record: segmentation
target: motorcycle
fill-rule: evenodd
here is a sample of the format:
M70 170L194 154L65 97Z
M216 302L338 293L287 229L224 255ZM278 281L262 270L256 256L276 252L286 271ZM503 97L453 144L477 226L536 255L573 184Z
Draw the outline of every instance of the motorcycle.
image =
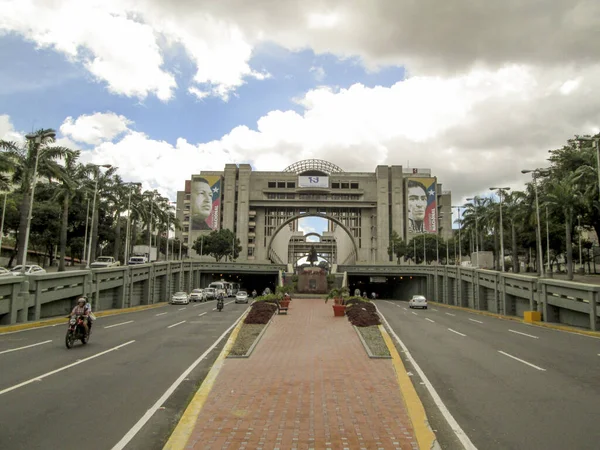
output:
M217 309L219 312L223 309L224 305L224 300L223 298L219 298L217 301Z
M76 317L72 316L69 321L67 333L65 339L66 346L68 349L72 348L76 340L80 340L84 345L88 342L89 338L89 334L86 333L84 326L84 321L86 318L82 316Z

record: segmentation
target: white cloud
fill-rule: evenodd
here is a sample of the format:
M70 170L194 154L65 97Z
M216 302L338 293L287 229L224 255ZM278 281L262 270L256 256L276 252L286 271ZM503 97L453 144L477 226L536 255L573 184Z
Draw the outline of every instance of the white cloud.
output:
M317 66L312 66L309 71L311 72L317 81L321 82L325 79L326 75L325 71L323 67Z
M3 114L5 115L0 114L0 140L3 140L11 142L19 142L24 139L23 134L16 131L10 119L9 115Z
M60 128L61 133L71 138L75 141L87 144L97 145L105 141L111 141L116 137L128 131L128 126L133 123L122 115L118 115L112 112L105 113L96 113L89 115L84 115L80 116L75 120L68 116Z

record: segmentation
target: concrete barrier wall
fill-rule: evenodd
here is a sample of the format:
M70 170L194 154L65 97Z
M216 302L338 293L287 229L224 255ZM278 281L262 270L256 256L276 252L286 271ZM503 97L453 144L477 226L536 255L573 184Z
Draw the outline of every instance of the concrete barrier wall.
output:
M212 281L212 273L272 273L275 277L284 266L268 264L197 262L192 260L164 262L106 269L81 270L25 276L8 276L0 277L0 325L12 324L69 314L74 305L76 297L87 294L95 311L124 308L167 301L171 294L179 290L191 291L195 287L205 286Z

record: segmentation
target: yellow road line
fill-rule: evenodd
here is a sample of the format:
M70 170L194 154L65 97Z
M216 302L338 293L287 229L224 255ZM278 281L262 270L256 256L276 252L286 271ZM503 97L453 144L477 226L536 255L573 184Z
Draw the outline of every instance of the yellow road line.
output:
M383 325L379 325L379 328L390 353L392 357L392 362L397 378L398 384L410 417L418 444L420 449L425 450L431 449L436 441L436 437L429 424L424 407L410 379L400 356L389 334Z
M221 352L217 358L203 382L186 409L166 444L162 450L180 450L185 448L196 424L197 419L213 387L217 377L224 364L225 360L231 349L243 324L244 318L246 314L243 316L232 332L229 338Z

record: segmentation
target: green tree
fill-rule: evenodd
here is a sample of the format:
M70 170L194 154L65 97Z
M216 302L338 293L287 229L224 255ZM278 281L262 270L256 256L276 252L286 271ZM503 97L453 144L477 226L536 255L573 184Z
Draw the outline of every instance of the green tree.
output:
M203 254L207 254L213 256L218 263L224 258L230 258L233 262L238 256L242 249L239 239L235 237L232 231L228 229L222 229L213 231L203 237L198 237L194 243L193 248L197 253L201 253L201 246Z
M395 257L399 265L400 259L405 256L407 252L407 248L406 244L396 231L392 231L390 238L390 244L388 247L388 253L391 257Z

